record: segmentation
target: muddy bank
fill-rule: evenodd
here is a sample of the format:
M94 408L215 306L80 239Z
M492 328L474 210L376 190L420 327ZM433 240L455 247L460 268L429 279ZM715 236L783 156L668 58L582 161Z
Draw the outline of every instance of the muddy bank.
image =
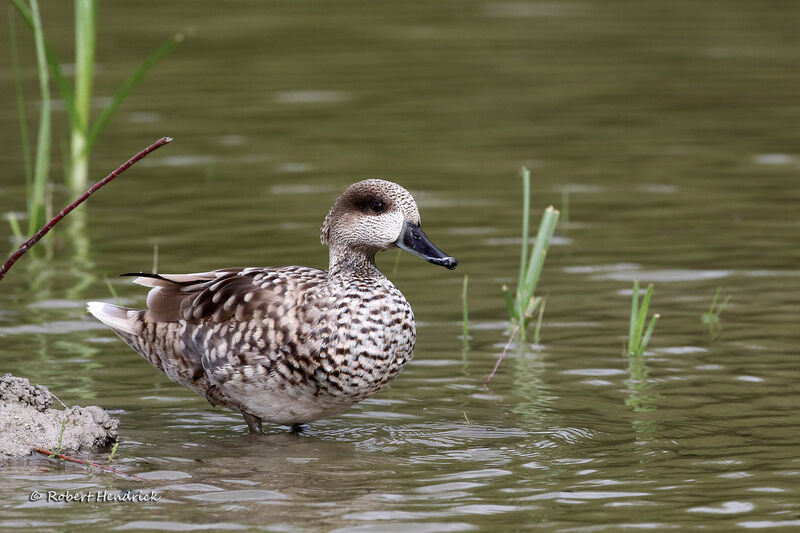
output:
M0 457L18 457L31 454L34 447L53 449L57 447L62 428L62 423L66 420L61 446L63 450L74 451L101 450L114 442L117 438L119 421L111 417L99 407L95 406L58 409L53 407L55 398L46 387L39 385L31 385L28 379L7 374L0 379Z

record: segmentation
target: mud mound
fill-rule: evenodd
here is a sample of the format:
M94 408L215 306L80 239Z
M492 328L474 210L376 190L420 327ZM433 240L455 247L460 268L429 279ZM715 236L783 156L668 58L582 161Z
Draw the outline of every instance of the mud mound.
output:
M34 447L53 449L57 447L63 424L66 419L61 445L63 450L75 451L104 449L117 439L119 421L111 417L98 406L81 407L73 407L62 410L51 408L54 397L45 386L31 385L28 379L7 374L0 379L0 457L5 456L18 457L30 454Z

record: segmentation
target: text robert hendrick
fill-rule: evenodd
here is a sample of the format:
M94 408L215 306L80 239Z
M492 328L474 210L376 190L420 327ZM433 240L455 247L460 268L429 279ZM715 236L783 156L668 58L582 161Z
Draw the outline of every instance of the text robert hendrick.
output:
M136 491L109 491L103 490L82 492L78 491L39 491L33 490L29 496L29 501L35 502L38 501L71 503L75 502L88 503L148 503L160 501L161 496L156 490Z

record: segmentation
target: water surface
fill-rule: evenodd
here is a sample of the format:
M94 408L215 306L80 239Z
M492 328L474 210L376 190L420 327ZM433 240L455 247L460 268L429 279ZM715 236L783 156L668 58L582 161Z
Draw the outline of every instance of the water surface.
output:
M800 209L800 100L800 9L789 2L613 2L450 2L378 3L172 2L143 6L101 5L97 108L147 51L178 30L189 36L136 90L96 146L92 172L99 177L163 134L176 139L93 198L74 222L64 221L46 253L24 258L2 283L0 295L0 363L3 369L49 386L67 404L100 404L122 420L117 467L146 479L138 482L33 458L0 468L0 528L19 531L62 528L79 530L448 531L792 530L800 527L798 308ZM461 263L454 273L406 255L383 254L378 263L411 301L419 323L416 357L390 388L337 417L316 423L299 436L273 426L265 437L249 436L241 416L209 407L203 399L173 384L84 313L84 301L110 297L105 275L127 305L143 305L144 291L114 277L121 272L152 269L155 244L160 272L189 272L228 266L302 264L324 268L328 256L318 240L319 224L339 191L365 176L395 179L416 194L428 236ZM508 338L500 286L516 280L521 199L517 168L532 168L534 220L548 204L569 208L548 257L539 290L548 297L541 343L515 342L487 393L481 387ZM22 161L8 54L0 54L1 105L0 212L24 210ZM632 281L654 282L653 310L663 315L643 361L632 365L623 355ZM31 491L121 491L158 491L158 503L54 503L28 501ZM71 7L66 3L42 6L49 38L66 59L71 45ZM713 340L700 319L718 286L732 298L722 314L722 332ZM470 275L470 350L462 350L459 296L463 274ZM27 35L21 42L30 118L35 117L33 53ZM54 203L65 203L56 148Z

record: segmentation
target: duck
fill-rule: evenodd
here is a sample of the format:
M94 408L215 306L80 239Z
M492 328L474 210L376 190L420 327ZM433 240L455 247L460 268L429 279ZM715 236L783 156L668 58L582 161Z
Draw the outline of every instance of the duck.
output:
M183 274L129 273L135 283L149 288L145 309L134 309L104 302L88 302L87 310L172 381L205 397L212 406L219 406L241 413L251 433L263 433L263 423L290 426L294 430L340 413L383 388L398 375L412 358L416 340L415 318L407 298L377 268L375 258L378 252L399 248L436 265L455 270L458 261L436 247L421 229L419 209L412 195L397 183L380 179L368 179L352 184L338 197L324 219L319 240L330 249L328 270L299 266L226 268L206 272Z

